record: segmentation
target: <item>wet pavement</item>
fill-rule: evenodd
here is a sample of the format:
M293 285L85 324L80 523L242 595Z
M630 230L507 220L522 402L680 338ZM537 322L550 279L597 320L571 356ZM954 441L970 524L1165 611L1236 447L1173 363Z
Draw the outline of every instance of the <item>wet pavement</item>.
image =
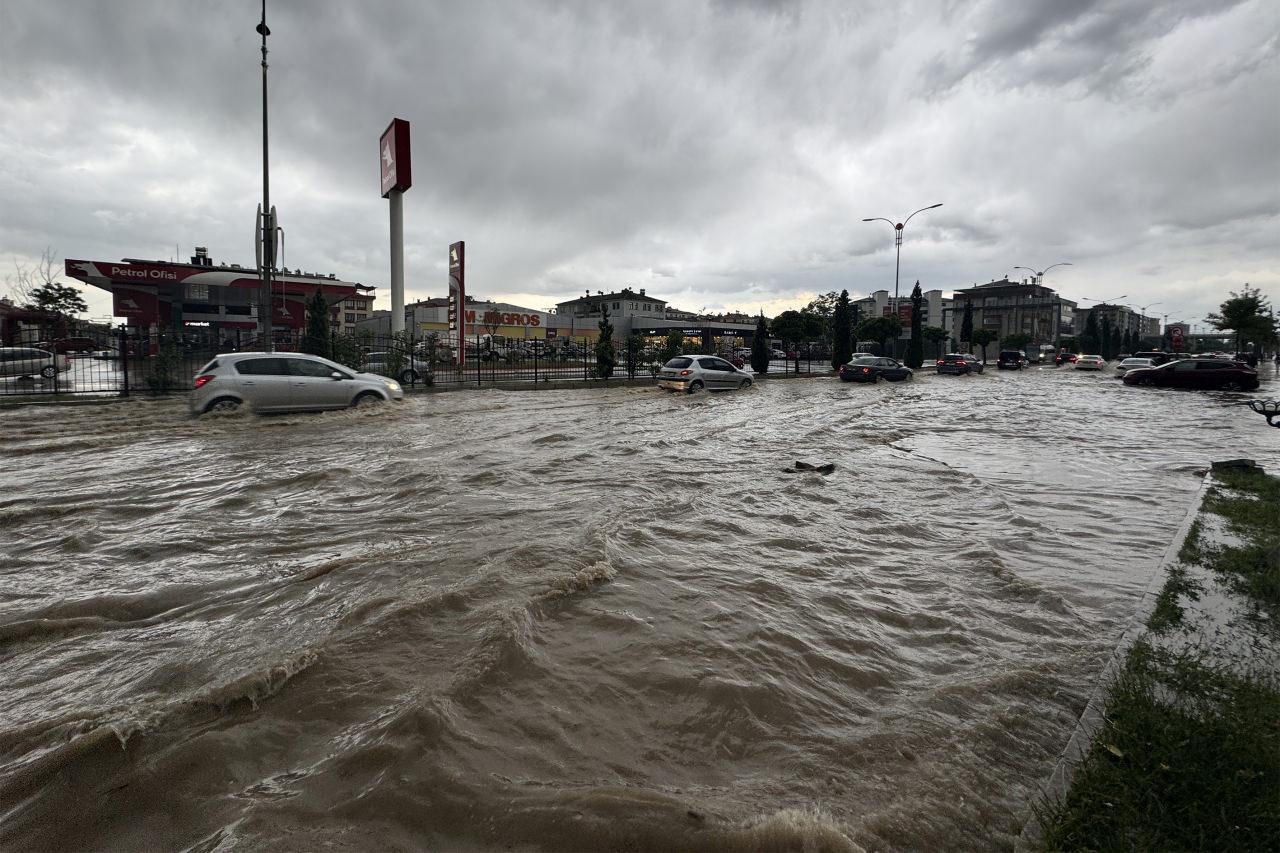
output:
M280 417L187 417L182 398L104 406L0 410L0 676L0 846L20 849L115 848L278 849L423 847L505 849L1007 848L1072 731L1097 675L1201 481L1192 473L1215 458L1246 456L1280 467L1280 435L1241 401L1277 393L1271 380L1256 395L1127 388L1111 376L1052 369L863 386L825 379L763 381L742 394L672 396L646 388L430 394L372 410ZM836 463L834 474L782 473L797 460Z

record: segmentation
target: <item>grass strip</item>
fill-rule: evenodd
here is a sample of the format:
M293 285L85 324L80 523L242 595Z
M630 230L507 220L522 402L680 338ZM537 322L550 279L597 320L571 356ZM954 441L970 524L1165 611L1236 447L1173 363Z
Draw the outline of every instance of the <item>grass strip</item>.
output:
M1215 851L1280 850L1280 691L1267 681L1210 665L1195 651L1170 652L1140 640L1134 645L1108 699L1103 726L1064 800L1040 814L1048 850L1192 850Z
M1258 468L1220 471L1215 476L1222 488L1212 489L1205 499L1204 509L1225 518L1228 530L1243 539L1243 544L1214 547L1197 544L1195 556L1204 567L1224 578L1232 590L1251 599L1275 627L1280 624L1280 477L1269 475Z

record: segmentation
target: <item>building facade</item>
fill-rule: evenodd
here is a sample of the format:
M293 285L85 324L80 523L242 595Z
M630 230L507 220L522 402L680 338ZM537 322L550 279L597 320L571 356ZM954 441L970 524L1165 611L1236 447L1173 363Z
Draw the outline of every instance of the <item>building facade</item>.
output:
M858 309L858 314L863 319L880 316L897 316L903 324L902 339L909 339L912 307L912 301L910 295L893 298L887 290L878 290L861 299L853 300L852 304ZM921 322L922 326L939 326L945 328L945 319L952 307L953 299L944 295L944 291L935 289L921 293L923 298Z
M1013 334L1025 334L1031 337L1030 346L1055 345L1060 337L1076 334L1075 302L1062 297L1053 290L1038 284L1011 281L1006 278L985 284L955 290L947 327L953 341L960 342L965 306L971 304L973 329L987 329L996 333L998 342Z
M127 258L119 262L66 259L65 275L113 294L113 316L123 319L135 332L147 334L170 333L218 345L237 335L253 336L257 331L261 286L258 269L237 264L214 264L204 247L198 247L189 264ZM338 304L353 298L372 302L375 287L339 280L334 276L285 269L273 274L271 296L273 329L282 341L300 336L306 325L306 303L318 290L328 303L331 324Z

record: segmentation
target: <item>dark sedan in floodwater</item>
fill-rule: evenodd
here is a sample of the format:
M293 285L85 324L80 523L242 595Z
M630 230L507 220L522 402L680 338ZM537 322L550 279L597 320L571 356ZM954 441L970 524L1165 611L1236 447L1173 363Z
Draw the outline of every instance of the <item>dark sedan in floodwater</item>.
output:
M839 375L842 380L875 383L882 379L889 381L900 381L912 378L914 371L892 358L864 355L854 357L851 361L841 366Z
M963 353L952 353L945 355L936 361L936 370L938 374L968 375L975 372L982 373L984 369L984 364L971 354Z
M1260 386L1257 371L1244 364L1227 359L1204 359L1196 358L1174 361L1156 367L1133 369L1126 372L1122 378L1125 385L1134 385L1236 391L1241 390L1255 390Z

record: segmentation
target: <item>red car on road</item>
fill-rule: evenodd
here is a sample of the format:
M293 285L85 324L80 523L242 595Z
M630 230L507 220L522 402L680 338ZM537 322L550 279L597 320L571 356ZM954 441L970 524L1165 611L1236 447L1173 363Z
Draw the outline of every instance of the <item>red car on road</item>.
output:
M1060 352L1055 356L1054 360L1055 366L1060 366L1064 364L1073 364L1077 362L1078 355L1074 353Z
M1227 359L1211 359L1195 358L1174 361L1155 367L1130 370L1123 375L1123 384L1132 385L1237 391L1241 390L1252 391L1259 387L1258 372L1242 363Z

